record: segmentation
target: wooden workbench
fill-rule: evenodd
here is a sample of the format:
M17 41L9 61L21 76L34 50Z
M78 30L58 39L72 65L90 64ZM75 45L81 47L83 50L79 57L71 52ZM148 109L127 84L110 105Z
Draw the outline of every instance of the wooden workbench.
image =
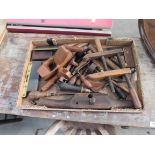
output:
M154 104L155 98L155 69L150 60L146 54L141 42L139 38L134 38L136 44L137 50L139 57L139 61L141 73L140 72L143 92L144 102L145 107L142 113L134 113L136 114L128 113L123 113L93 112L94 113L86 112L73 112L51 111L45 111L25 110L21 110L16 107L16 102L18 94L19 83L21 79L24 62L29 46L30 40L35 39L51 37L53 35L37 34L26 34L18 33L20 34L12 33L8 33L5 38L0 48L0 113L14 114L17 115L35 117L66 120L71 121L91 122L96 123L116 125L129 126L150 127L150 121L154 126L155 118L155 102Z

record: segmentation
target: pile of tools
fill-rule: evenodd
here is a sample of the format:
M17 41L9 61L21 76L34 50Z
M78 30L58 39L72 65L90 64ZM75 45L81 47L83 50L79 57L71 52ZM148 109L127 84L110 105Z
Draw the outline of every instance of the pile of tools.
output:
M142 104L135 89L133 80L132 79L136 72L135 65L130 47L118 46L112 46L102 45L102 41L98 38L84 39L86 38L80 39L73 38L71 39L51 38L44 41L39 41L33 42L35 48L33 49L31 58L32 66L29 83L27 90L28 94L26 98L33 104L40 106L45 106L49 108L74 109L96 109L98 110L103 109L105 110L119 108L131 108L140 109L142 108Z

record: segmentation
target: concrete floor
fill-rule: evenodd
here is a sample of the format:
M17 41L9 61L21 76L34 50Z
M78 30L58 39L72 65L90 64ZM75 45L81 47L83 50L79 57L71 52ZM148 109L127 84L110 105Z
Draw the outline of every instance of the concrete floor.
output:
M48 128L54 121L54 120L45 119L33 118L25 117L24 116L23 121L15 123L6 124L0 125L0 134L3 135L4 135L26 135L45 134ZM139 37L138 27L137 22L137 20L120 20L116 19L118 20L113 20L113 26L112 31L113 37L135 37ZM130 127L127 129L122 129L121 127L117 126L115 126L114 129L114 133L120 135L132 135L136 134L140 135L147 134L154 135L155 133L155 129L138 128ZM124 27L122 31L122 24L124 25L123 28ZM124 32L126 33L122 33L120 36L120 32ZM0 115L1 118L3 116L1 115ZM58 133L61 134L63 133ZM119 36L118 35L119 33Z
M23 120L24 121L19 122L6 124L0 125L0 135L41 135L45 134L47 130L54 121L54 120L45 119L33 118L28 117L24 117ZM119 126L115 126L113 130L113 133L117 135L154 135L155 133L155 129L140 128L130 127L126 129ZM61 135L63 134L63 131L61 131L57 133Z

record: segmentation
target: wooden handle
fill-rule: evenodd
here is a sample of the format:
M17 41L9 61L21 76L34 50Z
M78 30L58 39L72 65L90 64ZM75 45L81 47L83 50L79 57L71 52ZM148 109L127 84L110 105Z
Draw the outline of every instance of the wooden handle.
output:
M82 75L80 75L80 78L86 88L90 88L89 89L93 87L91 83L92 82L90 82Z
M41 89L42 91L46 91L55 84L55 83L58 79L59 77L56 75L46 83Z
M102 80L107 77L116 77L121 76L125 74L131 73L131 72L130 68L125 68L123 69L113 70L101 72L95 73L94 74L90 74L87 76L89 79L96 80Z
M65 47L69 50L73 52L83 52L84 50L84 48L83 47L71 46L65 45Z
M104 52L101 44L100 39L95 39L95 42L98 52L102 52L103 53Z
M135 108L137 109L141 109L142 107L141 101L140 101L138 96L134 88L133 87L129 89L131 97L132 97L132 100Z

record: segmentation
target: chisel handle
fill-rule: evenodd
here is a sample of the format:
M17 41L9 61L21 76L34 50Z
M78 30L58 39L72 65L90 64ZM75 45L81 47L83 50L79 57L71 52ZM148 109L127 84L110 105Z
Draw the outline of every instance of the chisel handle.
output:
M137 93L130 80L129 79L129 78L127 74L125 74L125 78L127 82L129 89L130 94L135 108L138 109L142 108L142 105Z

